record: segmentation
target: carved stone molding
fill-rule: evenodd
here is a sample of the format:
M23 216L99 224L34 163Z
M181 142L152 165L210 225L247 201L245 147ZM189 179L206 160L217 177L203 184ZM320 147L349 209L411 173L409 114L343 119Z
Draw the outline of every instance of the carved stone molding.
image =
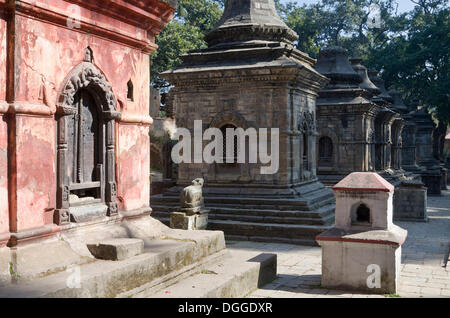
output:
M57 104L58 112L65 114L70 114L70 112L67 108L73 108L75 94L81 89L86 89L98 98L96 101L100 104L104 112L113 112L117 113L116 108L116 100L112 91L112 88L101 71L93 64L85 61L80 64L73 69L66 78ZM88 52L89 48L86 49Z
M315 116L314 112L304 111L306 112L302 112L298 118L298 129L302 134L306 133L309 135L316 135L316 125Z

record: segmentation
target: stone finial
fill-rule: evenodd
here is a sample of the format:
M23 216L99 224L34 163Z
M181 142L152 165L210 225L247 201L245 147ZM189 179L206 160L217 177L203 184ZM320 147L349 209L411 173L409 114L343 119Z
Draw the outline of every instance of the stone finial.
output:
M363 58L357 57L353 58L351 58L350 61L355 72L359 74L362 79L362 84L361 82L360 87L366 90L371 93L373 97L377 96L381 94L381 90L369 79L368 72L367 68L361 64Z
M404 103L401 96L400 92L394 89L393 89L388 92L388 93L392 98L393 99L393 103L392 108L398 111L403 114L408 112L408 108Z
M357 87L362 81L361 77L357 74L350 64L348 56L348 51L341 47L336 46L332 46L320 50L319 57L316 66L316 70L323 75L331 79L331 85L335 85L340 86L340 85Z
M250 41L252 40L275 41L282 41L290 43L298 40L298 35L283 22L276 11L274 0L227 0L225 6L224 14L218 24L205 38L208 43L209 47L225 43Z
M385 81L381 78L376 70L369 70L368 73L370 81L381 90L381 94L377 96L377 97L382 99L386 101L391 104L395 102L393 98L388 92L385 86Z

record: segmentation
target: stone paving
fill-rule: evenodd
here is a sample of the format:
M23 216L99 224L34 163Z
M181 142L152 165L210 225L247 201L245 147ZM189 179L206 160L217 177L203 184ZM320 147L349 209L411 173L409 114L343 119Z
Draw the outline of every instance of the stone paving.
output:
M450 298L450 261L447 268L442 267L445 252L450 242L450 191L444 191L442 197L428 197L428 213L429 223L394 222L409 231L408 238L403 246L402 255L402 267L399 285L399 295L378 295L356 294L346 291L321 289L321 247L311 247L272 243L240 242L228 242L228 249L233 250L243 250L273 253L278 254L278 279L247 296L251 298L310 298L323 297L368 298L401 297L408 298L431 297Z

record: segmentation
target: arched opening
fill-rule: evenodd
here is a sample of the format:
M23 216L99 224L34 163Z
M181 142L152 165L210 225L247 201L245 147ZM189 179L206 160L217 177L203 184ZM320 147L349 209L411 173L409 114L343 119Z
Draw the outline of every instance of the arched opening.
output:
M329 167L333 165L333 143L330 137L324 136L319 139L319 166L322 166Z
M70 133L68 154L71 162L71 187L70 204L77 204L81 202L88 203L102 198L101 187L103 181L104 169L104 149L102 115L96 102L92 94L87 89L81 89L75 94L74 105L75 112L69 125Z
M130 101L134 101L134 88L133 84L131 80L130 79L127 83L127 99Z
M225 124L227 125L223 125L220 129L222 133L223 139L223 162L226 164L236 164L238 161L238 139L237 135L234 134L235 129L237 128L235 125L231 124ZM233 156L228 158L227 153L227 144L230 142L226 142L232 138L234 138L233 141L234 148L233 151ZM233 129L233 133L230 133L232 132L227 130L229 129Z
M92 52L86 48L86 56L84 61L72 70L63 86L58 100L57 177L57 202L54 217L54 222L59 225L71 222L84 222L103 217L117 215L117 197L115 171L115 143L114 120L120 117L120 113L116 111L116 101L110 85L103 74L91 63L92 57Z
M362 204L357 208L356 213L356 222L359 224L369 224L371 223L371 219L370 210L365 204Z

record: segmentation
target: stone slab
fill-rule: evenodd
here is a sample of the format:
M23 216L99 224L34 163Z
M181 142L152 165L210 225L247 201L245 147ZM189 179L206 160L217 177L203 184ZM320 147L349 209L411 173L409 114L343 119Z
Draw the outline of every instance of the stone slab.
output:
M133 289L169 274L186 266L194 264L199 261L224 249L224 238L222 232L191 231L168 231L173 236L146 241L144 253L128 259L117 261L95 260L90 263L78 266L68 266L65 271L27 281L20 281L16 284L11 284L0 287L0 298L77 298L81 297L96 298L108 298L115 297Z
M142 253L144 248L144 241L140 239L119 238L117 239L112 239L104 241L94 244L88 244L88 248L91 253L98 259L118 261L116 260L123 260L137 255Z
M76 206L70 208L70 213L72 221L77 223L88 222L93 220L102 218L106 217L108 208L105 204L89 204L88 205Z
M231 258L225 259L215 264L205 264L199 273L165 288L150 296L150 298L230 298L243 297L258 288L260 288L276 279L277 259L276 254L265 253L261 254L233 251Z

